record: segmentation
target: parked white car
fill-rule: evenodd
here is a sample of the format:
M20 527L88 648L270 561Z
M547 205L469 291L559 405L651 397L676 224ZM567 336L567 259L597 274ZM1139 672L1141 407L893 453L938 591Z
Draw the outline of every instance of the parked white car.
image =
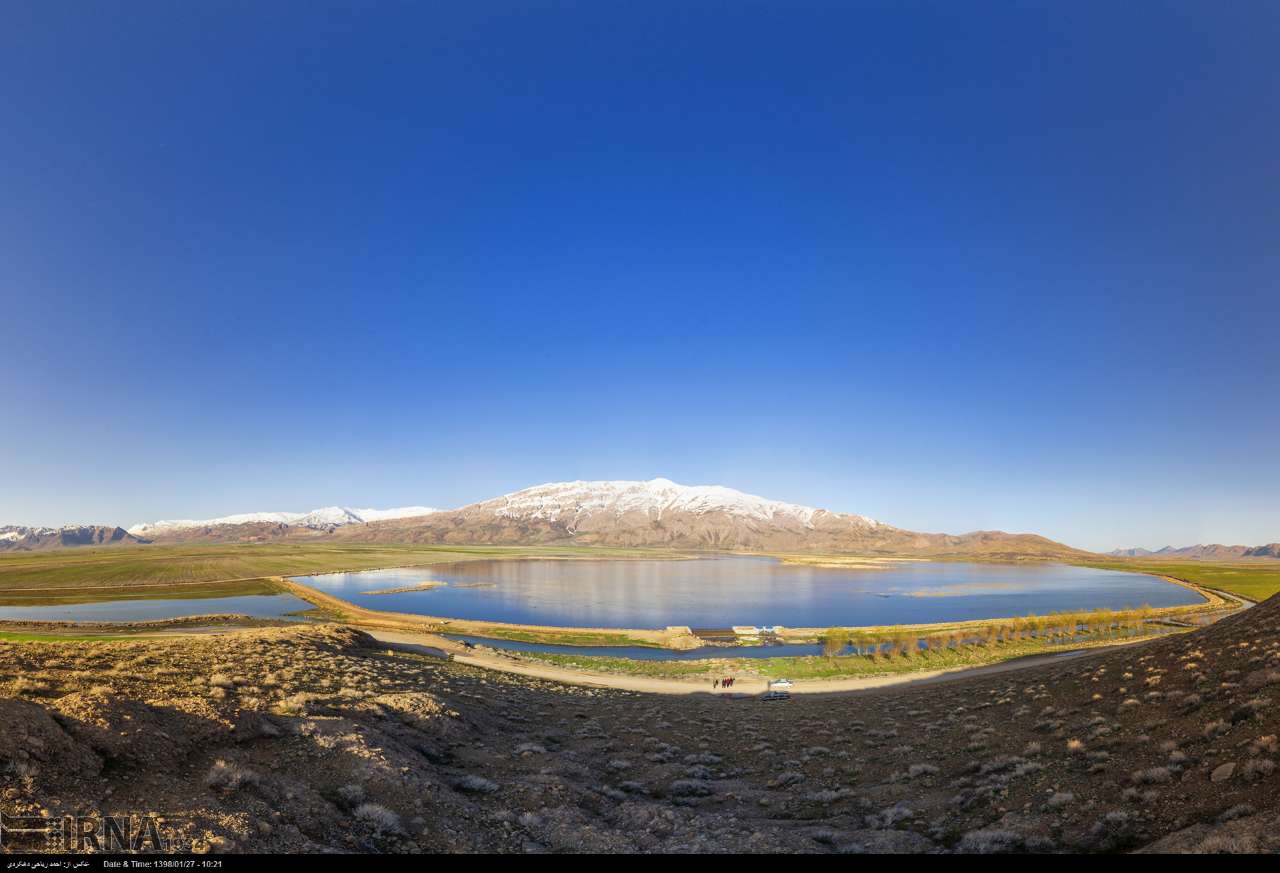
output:
M772 680L769 684L769 688L772 689L784 690L793 688L794 684L791 680L783 678L783 679Z

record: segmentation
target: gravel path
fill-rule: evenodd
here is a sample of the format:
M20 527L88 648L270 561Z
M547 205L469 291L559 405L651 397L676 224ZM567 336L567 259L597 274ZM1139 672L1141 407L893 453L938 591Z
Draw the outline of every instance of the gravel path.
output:
M692 681L620 674L598 673L470 651L440 637L393 631L368 630L375 639L401 649L439 657L451 655L454 662L534 678L581 686L670 695L693 695L738 696L760 694L767 690L767 680L759 678L740 678L731 690L713 690L707 680ZM851 693L898 686L919 686L1005 673L1059 662L1086 654L1096 654L1113 650L1120 646L1107 646L1025 657L978 667L965 667L872 677L814 680L795 680L791 694L828 694Z

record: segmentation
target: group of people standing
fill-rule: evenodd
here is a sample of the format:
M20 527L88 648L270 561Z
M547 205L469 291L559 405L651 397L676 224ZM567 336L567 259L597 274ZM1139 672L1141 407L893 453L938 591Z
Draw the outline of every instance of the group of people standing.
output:
M732 687L735 681L735 677L726 677L724 678L718 678L713 681L713 690L721 687L726 688Z

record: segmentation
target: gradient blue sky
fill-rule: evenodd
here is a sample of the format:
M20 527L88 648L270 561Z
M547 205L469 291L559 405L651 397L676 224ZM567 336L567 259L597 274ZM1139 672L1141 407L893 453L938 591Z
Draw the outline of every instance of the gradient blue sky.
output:
M1280 540L1280 287L1280 6L1267 3L968 2L164 3L8 2L0 33L0 523L116 522L344 504L453 506L547 480L669 477L866 514L918 530L1030 529L1082 547Z

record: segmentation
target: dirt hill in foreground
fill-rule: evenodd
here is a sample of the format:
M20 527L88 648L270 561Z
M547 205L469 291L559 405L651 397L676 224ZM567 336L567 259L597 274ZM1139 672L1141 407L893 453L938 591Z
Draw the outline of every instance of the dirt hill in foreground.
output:
M220 851L632 851L933 852L1182 850L1250 851L1280 848L1276 695L1280 690L1280 601L1274 600L1201 631L998 676L851 696L798 696L789 702L663 697L564 686L376 649L361 632L333 627L244 631L228 637L128 642L0 645L0 793L7 813L152 810L192 816L197 849Z

